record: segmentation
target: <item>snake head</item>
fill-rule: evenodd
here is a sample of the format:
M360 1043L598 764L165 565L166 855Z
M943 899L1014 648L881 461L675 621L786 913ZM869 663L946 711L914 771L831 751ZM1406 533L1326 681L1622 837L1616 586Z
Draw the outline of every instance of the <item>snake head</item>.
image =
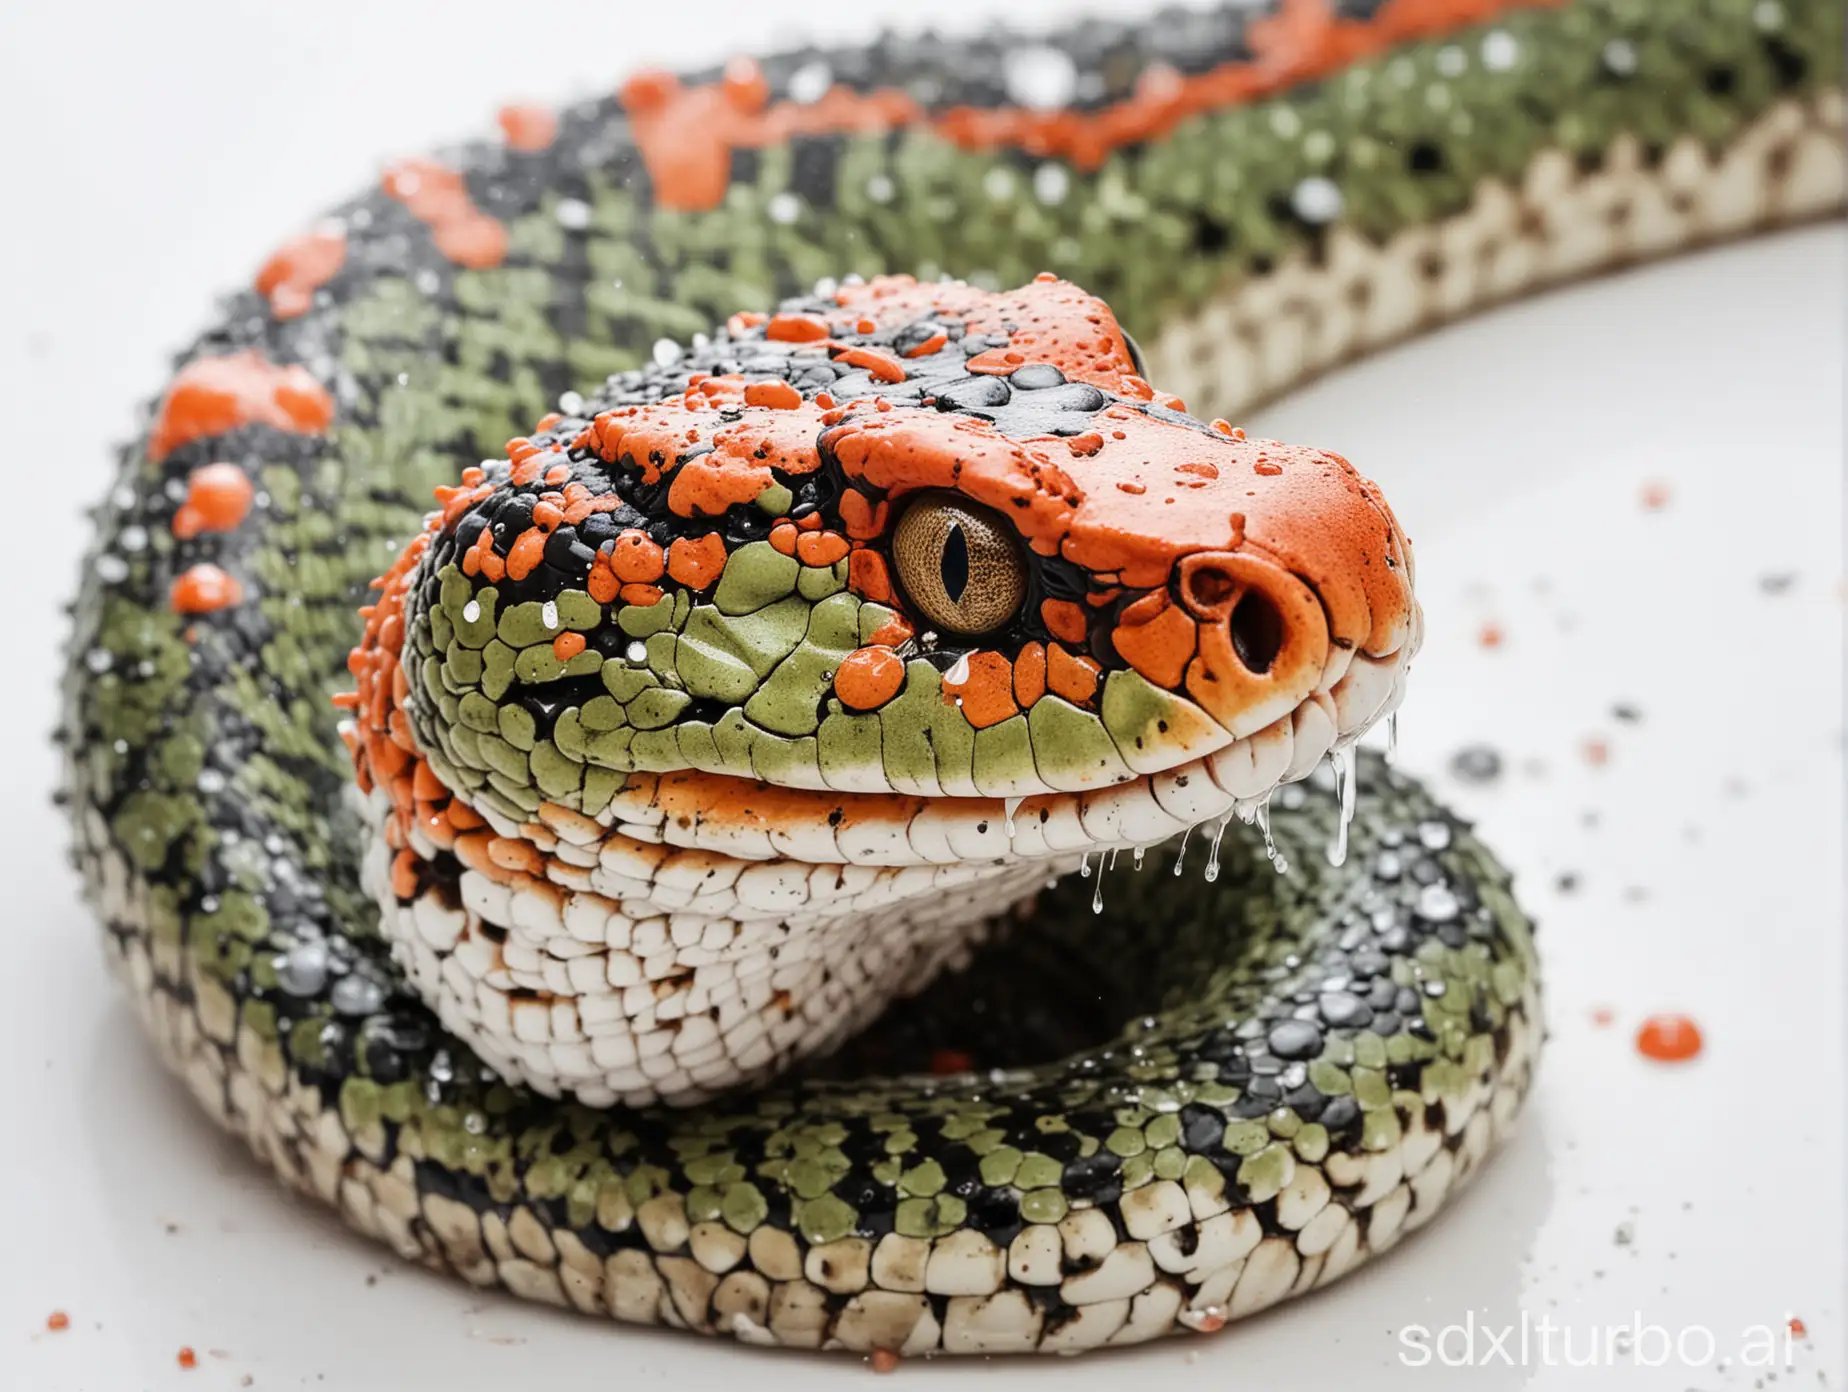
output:
M614 377L597 397L510 444L507 459L466 472L393 577L355 662L373 741L387 741L499 829L543 820L721 849L884 864L1049 854L1160 837L1255 802L1353 739L1397 703L1420 630L1409 545L1378 490L1335 454L1251 438L1223 421L1201 422L1145 382L1109 307L1075 287L1046 275L1011 293L885 277L735 318L689 354Z

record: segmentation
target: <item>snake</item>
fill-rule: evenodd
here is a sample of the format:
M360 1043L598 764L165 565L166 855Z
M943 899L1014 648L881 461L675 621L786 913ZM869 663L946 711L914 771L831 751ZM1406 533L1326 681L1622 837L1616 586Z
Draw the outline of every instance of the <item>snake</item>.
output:
M1394 715L1422 635L1410 543L1379 489L1336 454L1249 436L1231 421L1317 373L1490 304L1657 256L1842 210L1842 8L1829 0L1262 0L1022 33L914 34L629 76L615 92L560 107L504 107L495 135L402 163L281 247L179 356L96 512L62 680L62 803L108 956L163 1062L264 1167L407 1260L531 1300L758 1344L898 1356L1083 1351L1222 1326L1332 1281L1429 1222L1514 1127L1544 1036L1535 938L1504 869L1464 822L1360 736Z

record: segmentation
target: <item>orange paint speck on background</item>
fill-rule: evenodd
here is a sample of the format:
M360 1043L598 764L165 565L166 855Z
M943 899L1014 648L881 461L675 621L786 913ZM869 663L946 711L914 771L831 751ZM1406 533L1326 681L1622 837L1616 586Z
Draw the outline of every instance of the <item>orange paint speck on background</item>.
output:
M887 1374L896 1370L900 1361L899 1354L889 1349L880 1348L872 1351L869 1357L870 1366L876 1373Z
M179 1367L189 1370L196 1368L197 1364L197 1356L192 1346L182 1346L175 1357Z
M1611 1008L1604 1006L1593 1008L1591 1015L1591 1023L1598 1028L1604 1028L1610 1026L1615 1021L1615 1013Z
M1670 500L1671 493L1667 484L1660 481L1651 481L1644 486L1641 495L1641 501L1644 508L1653 511L1664 509Z
M970 1071L974 1066L974 1057L965 1051L949 1048L942 1048L933 1052L930 1061L930 1070L934 1075L945 1076Z
M1639 1029L1636 1038L1636 1049L1646 1057L1661 1062L1682 1062L1693 1058L1702 1052L1704 1045L1702 1033L1696 1022L1687 1016L1676 1014L1660 1014L1649 1017Z
M1787 1327L1790 1334L1797 1338L1806 1338L1808 1333L1805 1323L1801 1318L1792 1315L1787 1322Z
M60 1310L55 1310L47 1317L46 1324L47 1330L53 1332L62 1332L68 1330L70 1323L70 1318L67 1312Z
M1481 647L1488 649L1494 649L1499 647L1503 644L1505 636L1503 631L1499 625L1491 622L1483 625L1478 634L1478 641Z

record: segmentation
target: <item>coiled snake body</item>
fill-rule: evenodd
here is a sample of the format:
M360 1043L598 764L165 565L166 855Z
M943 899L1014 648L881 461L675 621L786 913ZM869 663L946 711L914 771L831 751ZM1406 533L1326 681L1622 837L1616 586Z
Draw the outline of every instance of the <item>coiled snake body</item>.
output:
M1037 38L917 39L632 78L612 100L502 112L503 140L404 165L279 253L180 362L104 507L78 606L63 730L77 855L117 964L161 1054L263 1162L405 1256L523 1296L760 1343L902 1352L1072 1351L1219 1325L1331 1280L1431 1218L1512 1123L1540 1040L1535 952L1501 870L1462 824L1353 740L1396 705L1419 632L1409 547L1379 493L1334 455L1247 438L1223 418L1355 353L1536 286L1841 206L1841 7L1823 0L1339 4L1286 0Z

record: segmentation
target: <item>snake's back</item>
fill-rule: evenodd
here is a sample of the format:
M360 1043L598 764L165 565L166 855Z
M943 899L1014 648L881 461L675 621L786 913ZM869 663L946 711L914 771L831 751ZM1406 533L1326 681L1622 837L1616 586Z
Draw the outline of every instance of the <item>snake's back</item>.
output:
M1533 939L1490 852L1413 780L1366 755L1351 742L1396 705L1419 633L1408 546L1379 493L1336 457L1248 440L1224 420L1336 363L1510 295L1842 207L1842 7L1827 0L1542 3L1282 0L1027 37L909 38L631 78L612 97L501 113L499 138L404 163L281 249L180 357L97 516L65 679L66 793L85 885L150 1038L207 1112L283 1178L407 1257L526 1297L762 1343L904 1353L1074 1350L1217 1326L1333 1279L1428 1220L1514 1123L1542 1036ZM1182 449L1174 478L1135 471Z

